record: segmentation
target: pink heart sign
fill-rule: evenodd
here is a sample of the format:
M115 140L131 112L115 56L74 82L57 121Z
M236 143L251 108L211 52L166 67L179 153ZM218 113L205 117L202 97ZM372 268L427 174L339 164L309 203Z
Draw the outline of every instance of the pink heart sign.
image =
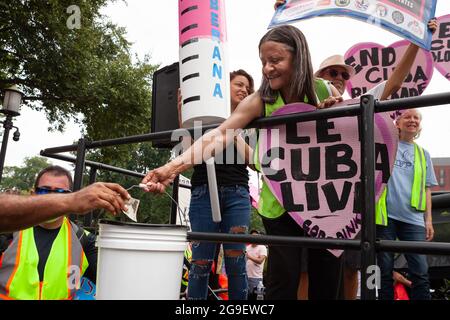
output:
M359 97L382 82L387 81L402 58L410 42L403 40L394 43L388 47L384 47L376 43L360 43L355 45L346 52L345 57L345 62L355 68L355 74L347 83L347 91L352 98ZM422 94L431 80L433 73L433 58L431 53L423 49L419 49L419 51L407 77L398 91L391 96L391 98L399 98L418 96Z
M330 238L353 239L361 228L361 202L360 161L361 155L357 117L346 117L272 126L260 131L259 157L264 179L279 202L290 215L304 230L309 236L319 238ZM398 134L389 113L379 113L375 115L376 169L375 175L376 183L376 199L378 199L391 173L397 150ZM316 110L312 105L298 103L285 106L273 113L274 116ZM336 256L342 251L330 250Z
M431 49L436 69L445 77L450 81L450 15L445 15L437 19L439 24L438 28L433 37Z

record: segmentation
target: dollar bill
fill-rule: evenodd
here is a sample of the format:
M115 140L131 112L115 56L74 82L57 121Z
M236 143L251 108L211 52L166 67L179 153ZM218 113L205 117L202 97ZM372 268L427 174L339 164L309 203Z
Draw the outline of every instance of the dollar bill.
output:
M126 204L128 208L127 212L122 210L124 214L134 221L137 222L137 213L140 201L140 200L132 198L129 199Z

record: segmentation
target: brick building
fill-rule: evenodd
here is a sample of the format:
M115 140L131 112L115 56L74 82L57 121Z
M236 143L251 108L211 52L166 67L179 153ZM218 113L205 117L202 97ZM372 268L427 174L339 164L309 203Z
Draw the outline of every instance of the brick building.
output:
M447 158L432 158L433 165L435 172L436 178L439 185L435 187L432 188L432 191L445 191L450 192L450 158L445 157Z

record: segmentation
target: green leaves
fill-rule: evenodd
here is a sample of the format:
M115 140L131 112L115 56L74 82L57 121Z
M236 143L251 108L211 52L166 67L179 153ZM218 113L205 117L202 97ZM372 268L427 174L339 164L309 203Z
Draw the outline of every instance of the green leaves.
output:
M68 119L74 119L82 123L87 134L93 139L102 139L148 132L151 106L151 79L156 67L150 64L148 58L141 62L136 58L134 62L130 54L130 44L125 37L125 29L116 25L100 14L99 10L112 0L73 1L69 0L24 0L1 2L2 13L0 19L0 35L0 88L9 86L14 83L19 84L25 93L25 103L31 108L44 111L52 125L52 129L63 130ZM66 26L71 14L67 12L67 8L75 4L80 8L81 18L81 29L71 29Z
M126 30L116 25L100 13L101 8L114 1L104 0L75 1L71 0L24 0L0 1L0 89L15 84L20 84L25 94L25 104L31 108L45 113L51 125L51 129L62 131L69 120L74 120L82 126L85 136L92 140L101 140L147 133L150 132L152 76L158 66L151 64L148 56L141 60L131 55L129 42L126 38ZM95 150L88 153L88 159L143 173L165 163L169 158L168 152L160 152L152 148L147 144L136 144ZM170 211L170 201L168 197L143 194L139 196L145 199L140 204L140 221L149 221L153 223L168 222ZM10 167L2 183L26 190L34 184L34 174L41 169L40 164L26 162L24 168ZM101 171L97 180L116 182L126 186L138 183L139 179L117 175ZM80 28L69 28L67 21L73 13L67 13L67 8L72 5L78 6L81 15Z
M27 193L33 188L36 176L43 169L51 165L51 164L46 158L38 157L25 158L23 165L19 167L14 166L12 167L5 167L4 170L2 180L1 190L17 190L23 193Z

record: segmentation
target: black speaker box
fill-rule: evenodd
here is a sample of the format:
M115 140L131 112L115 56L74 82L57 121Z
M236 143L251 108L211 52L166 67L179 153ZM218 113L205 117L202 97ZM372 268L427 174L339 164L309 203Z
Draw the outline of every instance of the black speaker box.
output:
M162 68L154 72L153 76L152 101L151 133L174 130L179 128L177 102L177 93L180 86L179 77L179 63L177 62L173 64ZM154 140L152 145L157 148L171 148L178 143L176 142L171 142L170 137L162 140Z

